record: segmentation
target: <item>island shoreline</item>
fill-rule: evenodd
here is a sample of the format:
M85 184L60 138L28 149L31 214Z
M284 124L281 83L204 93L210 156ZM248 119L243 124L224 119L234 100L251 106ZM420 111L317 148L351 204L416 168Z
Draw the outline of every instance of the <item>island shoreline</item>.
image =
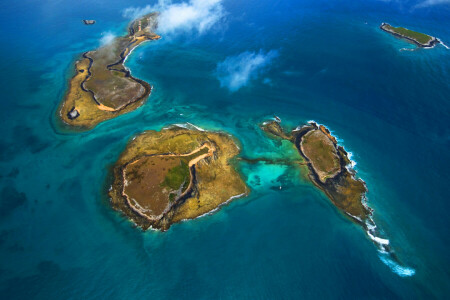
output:
M141 79L132 76L130 69L123 64L136 47L148 41L160 39L159 35L146 31L139 31L135 37L135 31L133 27L137 24L137 20L133 20L128 26L128 34L125 38L131 38L129 42L121 47L124 47L119 54L118 60L105 66L108 72L120 72L122 78L127 78L136 84L136 94L139 93L135 99L131 95L129 100L115 107L105 106L97 97L94 91L85 84L93 77L92 68L94 63L94 59L90 53L96 53L99 49L84 52L79 58L75 60L75 69L72 76L69 80L69 84L63 97L55 112L58 120L55 128L57 131L77 133L86 131L92 129L100 123L136 109L141 106L148 99L152 92L153 86ZM88 115L80 121L76 120L82 114L78 107L80 104L84 112L89 111ZM157 14L153 13L148 16L149 23L151 18L156 18ZM93 102L92 105L88 103L89 99ZM122 66L117 69L116 66Z
M383 22L379 27L380 29L397 37L413 42L413 43L421 48L429 49L433 48L440 43L441 43L439 39L435 37L430 36L432 39L427 43L429 44L423 44L414 39L409 37L395 32L391 30L386 29L385 26L391 26L390 24L386 23Z

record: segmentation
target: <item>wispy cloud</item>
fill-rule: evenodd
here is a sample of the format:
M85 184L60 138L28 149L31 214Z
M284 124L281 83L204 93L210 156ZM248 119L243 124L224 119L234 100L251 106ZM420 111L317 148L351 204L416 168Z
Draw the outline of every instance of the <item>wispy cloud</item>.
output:
M256 79L269 66L273 59L279 55L277 50L272 50L266 53L261 50L257 53L247 51L235 56L228 57L217 65L216 74L221 86L228 88L232 93L247 85L251 79Z
M152 6L148 5L142 8L131 7L124 10L123 15L128 18L135 18L157 10L160 14L158 20L158 32L166 36L181 33L196 33L201 34L212 28L223 20L226 14L222 4L222 0L190 0L187 2L175 3L165 0L159 0L157 4Z
M101 34L103 35L102 38L100 40L100 45L103 46L104 46L111 43L114 39L117 36L110 32L105 32Z
M450 4L450 0L426 0L419 3L415 6L416 8L427 7L428 7L441 4Z

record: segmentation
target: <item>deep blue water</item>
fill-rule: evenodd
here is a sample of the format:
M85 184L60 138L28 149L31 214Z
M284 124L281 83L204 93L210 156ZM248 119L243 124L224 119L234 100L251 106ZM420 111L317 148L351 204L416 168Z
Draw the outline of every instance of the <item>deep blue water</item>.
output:
M450 45L450 8L448 4L418 7L416 1L244 1L223 0L225 16L220 25L202 34L182 34L140 46L129 57L127 64L135 76L154 84L154 91L145 105L133 112L103 123L91 131L79 134L62 133L55 129L54 114L73 73L73 64L80 53L98 47L100 38L107 33L124 34L128 20L121 15L126 7L153 4L142 1L4 1L0 3L1 70L0 149L0 299L155 298L250 298L313 298L447 298L450 291L450 232L449 205L450 128L450 51L442 46L427 50L399 51L412 46L379 30L378 25L384 21L429 33ZM299 170L285 165L241 164L240 170L252 190L250 197L234 201L213 215L175 225L167 232L142 232L110 208L106 195L108 170L133 135L147 129L159 129L169 124L189 122L206 129L228 131L239 139L245 157L278 157L291 146L266 139L257 125L274 114L281 116L284 124L294 127L311 119L327 125L353 155L358 173L367 183L369 204L375 210L374 219L390 242L402 265L415 270L414 276L402 277L380 259L380 253L365 233L336 210L325 196L312 185ZM227 58L248 51L258 53L273 50L278 54L265 69L235 93L220 85L215 67ZM95 26L83 26L80 19L97 19Z

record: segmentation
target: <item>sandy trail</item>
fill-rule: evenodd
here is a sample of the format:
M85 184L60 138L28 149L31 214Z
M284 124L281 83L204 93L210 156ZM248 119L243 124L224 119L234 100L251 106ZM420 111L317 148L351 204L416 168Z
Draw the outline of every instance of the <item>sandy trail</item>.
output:
M168 157L166 156L175 157L173 156L184 157L189 156L199 152L204 148L208 148L208 153L203 154L189 161L189 166L191 178L189 185L186 189L184 193L180 197L180 198L184 196L191 190L193 186L192 173L191 167L195 165L202 160L208 157L213 156L216 149L214 146L208 143L206 143L201 146L186 154L176 154L156 155L156 157ZM125 167L122 172L123 177L124 181L124 187L122 191L122 195L126 198L128 204L131 209L143 217L151 221L161 218L164 214L166 212L173 206L173 204L168 206L161 215L153 217L153 218L145 214L145 209L141 207L138 203L134 204L132 202L128 196L125 192L126 178ZM138 159L133 162L129 164L131 165L135 163L140 160Z

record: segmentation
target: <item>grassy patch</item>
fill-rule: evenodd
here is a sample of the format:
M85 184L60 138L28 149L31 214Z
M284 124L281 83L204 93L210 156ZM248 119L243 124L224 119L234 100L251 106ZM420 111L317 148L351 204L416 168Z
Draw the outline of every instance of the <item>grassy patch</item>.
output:
M427 44L432 38L431 36L421 33L417 32L401 27L394 27L389 25L385 27L397 33L410 38L414 39L420 43L425 44Z
M167 187L172 190L176 190L180 188L181 185L187 181L188 181L189 173L189 168L187 163L183 160L181 160L179 165L176 166L172 168L168 171L166 176L162 184L163 187Z

